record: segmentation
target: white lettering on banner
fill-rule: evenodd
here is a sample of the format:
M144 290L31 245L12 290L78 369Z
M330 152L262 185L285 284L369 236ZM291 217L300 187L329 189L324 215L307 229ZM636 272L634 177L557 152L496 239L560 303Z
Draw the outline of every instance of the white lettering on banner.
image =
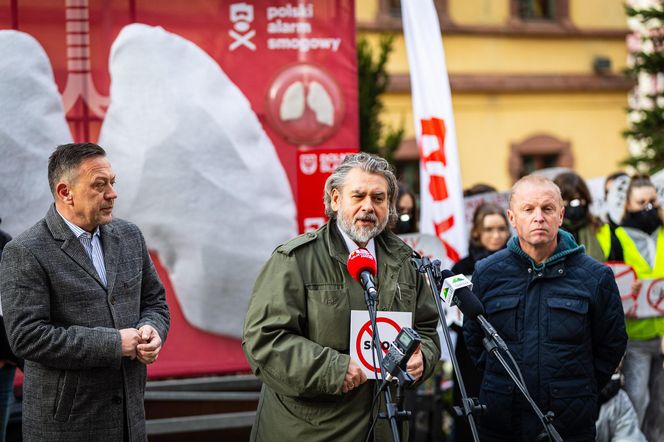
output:
M267 40L268 45L268 49L279 50L298 50L302 52L306 52L319 49L337 52L341 43L341 38L271 38Z
M320 173L332 173L337 166L342 162L346 155L345 153L324 153L320 155L319 159L320 165Z
M315 173L317 169L318 164L317 153L310 153L308 154L302 154L300 157L300 169L304 175L311 175Z
M314 18L314 5L311 3L300 3L295 6L289 3L284 6L270 6L266 8L266 16L268 21L266 30L268 34L292 34L293 37L267 38L267 49L272 50L295 50L303 53L316 50L323 50L327 51L338 52L341 44L341 38L325 37L305 37L304 34L310 34L314 31L312 24L305 20ZM297 19L297 21L285 21L281 19Z
M230 20L233 24L233 30L229 30L228 34L235 40L228 46L231 51L235 50L243 46L253 51L256 51L256 45L250 40L256 35L256 31L250 29L251 24L254 20L254 6L246 3L235 3L230 5Z
M281 20L277 20L274 22L268 24L267 32L271 34L282 33L291 33L304 34L312 32L312 27L310 23L306 22L284 22Z
M266 12L268 21L277 18L313 18L314 14L314 9L313 4L306 5L301 3L296 6L294 6L288 2L286 5L281 7L273 6L268 7Z
M368 379L376 379L376 371L380 371L379 367L373 365L374 359L378 365L377 357L374 358L372 346L373 336L373 331L368 311L364 310L351 310L350 336L349 349L350 356L362 369L365 373ZM380 344L383 355L388 351L390 344L394 341L402 327L412 327L412 312L391 312L379 311L377 314L377 325L381 342Z
M609 262L605 264L612 269L620 294L625 315L631 318L643 318L664 316L664 278L652 279L641 279L642 287L639 293L635 294L631 293L631 285L637 279L636 274L633 268L625 263L617 262Z

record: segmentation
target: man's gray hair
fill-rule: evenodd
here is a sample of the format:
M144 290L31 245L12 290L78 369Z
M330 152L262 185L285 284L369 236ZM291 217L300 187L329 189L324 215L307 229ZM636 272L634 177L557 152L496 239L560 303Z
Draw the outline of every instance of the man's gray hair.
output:
M59 180L65 177L72 179L77 178L76 172L82 161L88 158L92 158L100 156L105 158L106 154L104 149L96 144L92 143L71 143L58 146L50 156L48 162L48 181L52 194L56 195L56 186Z
M386 160L376 155L361 152L356 154L347 155L342 162L327 179L324 188L324 196L325 214L330 219L335 219L337 214L331 207L332 190L337 189L340 193L348 174L353 168L358 168L366 172L383 176L386 180L387 184L389 212L388 217L388 223L391 224L395 222L397 218L396 201L398 194L397 180L392 168Z

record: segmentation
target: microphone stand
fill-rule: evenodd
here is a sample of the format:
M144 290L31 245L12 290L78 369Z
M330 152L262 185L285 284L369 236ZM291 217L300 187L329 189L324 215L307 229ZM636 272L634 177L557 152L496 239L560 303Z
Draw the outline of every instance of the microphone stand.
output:
M482 341L483 345L489 354L493 354L503 367L532 408L537 416L543 424L549 441L559 442L563 442L563 440L553 425L554 414L550 410L545 416L531 397L526 387L517 376L501 354L499 350L502 349L508 354L518 369L516 363L509 352L504 342L486 319L482 315L478 315L478 320L486 336ZM538 440L541 440L541 434Z
M481 415L485 410L487 406L479 404L477 398L468 398L458 362L452 345L448 327L446 322L439 290L436 282L442 278L439 261L432 262L428 257L423 257L419 258L413 257L412 261L418 272L426 274L434 299L437 308L439 319L449 354L452 361L454 372L456 373L460 391L462 396L462 402L463 408L460 410L455 410L458 414L465 417L469 424L474 441L479 442L479 436L474 417L474 415Z
M377 317L376 308L377 294L373 291L365 289L364 292L365 296L365 300L369 314L373 330L372 338L373 342L373 350L377 356L379 363L382 385L379 386L379 392L386 384L386 375L383 360L383 354L377 324ZM385 398L386 416L379 412L379 417L388 419L394 442L400 442L400 433L397 424L397 418L400 414L395 403L392 400L391 392L389 388L384 388L383 392Z

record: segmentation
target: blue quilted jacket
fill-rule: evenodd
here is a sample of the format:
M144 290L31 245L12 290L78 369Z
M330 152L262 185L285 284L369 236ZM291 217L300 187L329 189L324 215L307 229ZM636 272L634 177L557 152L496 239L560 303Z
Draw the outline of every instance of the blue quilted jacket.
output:
M627 339L621 302L612 272L609 268L587 256L569 233L561 230L558 236L558 247L552 256L538 266L519 246L518 238L512 237L507 248L479 262L473 275L473 291L483 303L487 317L507 343L522 372L529 392L543 413L555 412L554 425L565 441L595 441L595 420L598 414L597 393L610 377L623 355ZM487 406L487 412L478 419L481 441L534 441L543 430L542 425L508 375L493 355L488 355L482 345L483 332L475 322L464 321L464 334L469 351L483 375L479 401Z

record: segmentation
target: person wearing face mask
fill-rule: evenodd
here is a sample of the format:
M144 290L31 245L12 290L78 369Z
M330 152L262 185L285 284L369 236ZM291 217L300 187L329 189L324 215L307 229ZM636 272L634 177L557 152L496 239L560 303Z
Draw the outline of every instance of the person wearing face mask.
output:
M603 227L601 222L589 212L589 207L592 203L592 198L589 190L585 182L580 176L573 172L566 172L557 176L553 181L560 189L564 205L564 215L562 227L573 235L578 244L584 245L586 254L601 262L605 261L607 258L597 238L597 232Z
M510 237L509 223L504 209L496 204L488 203L483 203L475 209L469 244L469 255L456 263L451 270L453 274L463 274L470 277L474 271L476 262L504 248ZM457 340L455 348L455 353L464 382L468 397L478 397L482 379L469 354L465 342L461 327L454 324L450 327L457 332ZM450 441L467 441L472 440L472 434L469 425L464 417L455 416L453 433ZM460 406L462 397L457 381L456 373L453 373L454 386L453 395L453 405Z
M396 222L392 230L395 234L405 234L418 232L417 217L417 208L415 196L406 185L402 183L398 183L397 211L398 217Z
M625 322L629 339L624 362L625 389L634 406L643 432L648 440L656 441L664 440L664 368L662 356L664 349L664 317L655 317L638 319L627 317ZM628 188L624 215L619 227L614 231L623 249L624 262L633 268L637 278L632 285L632 293L640 293L643 280L664 278L664 234L662 212L659 204L656 188L647 175L637 175L632 177ZM605 251L609 241L606 235L600 241Z

